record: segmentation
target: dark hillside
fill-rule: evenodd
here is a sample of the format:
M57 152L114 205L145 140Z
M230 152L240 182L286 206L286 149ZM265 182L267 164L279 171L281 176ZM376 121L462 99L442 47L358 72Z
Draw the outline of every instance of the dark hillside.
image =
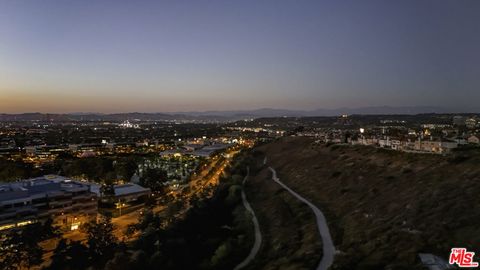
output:
M336 258L335 269L421 269L417 254L420 252L432 253L448 259L450 248L460 246L478 252L480 244L480 167L480 155L474 150L458 152L448 156L409 154L366 147L358 147L334 145L319 145L307 138L285 138L256 149L267 155L269 164L278 170L280 180L316 204L326 214L339 254ZM258 201L253 203L260 213L267 207L273 214L281 205ZM265 169L258 175L266 181L271 181ZM256 193L268 192L259 185L254 187ZM270 200L277 200L281 195L273 193Z

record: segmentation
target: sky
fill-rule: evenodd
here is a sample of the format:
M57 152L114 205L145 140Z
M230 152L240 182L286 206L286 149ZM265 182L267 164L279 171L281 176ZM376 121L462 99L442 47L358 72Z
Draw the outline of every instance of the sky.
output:
M398 0L394 1L352 0L313 1L303 0L180 0L164 1L86 0L78 1L58 0L0 0L0 113L34 112L161 112L250 109L263 108L303 109L379 106L436 106L454 108L480 108L480 0Z

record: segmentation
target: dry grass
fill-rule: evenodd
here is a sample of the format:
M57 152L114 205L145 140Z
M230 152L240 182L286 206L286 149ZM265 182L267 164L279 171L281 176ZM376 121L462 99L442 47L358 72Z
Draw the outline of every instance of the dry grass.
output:
M335 269L414 269L419 266L417 255L420 251L434 253L446 258L451 247L463 246L479 252L480 240L480 160L476 153L460 153L460 158L412 154L381 150L369 147L334 146L317 145L304 138L285 138L257 148L268 156L269 164L276 168L282 181L317 205L326 214L337 248L341 252L336 259ZM270 175L264 170L250 183L254 209L260 212L261 224L270 236L272 245L265 249L279 249L282 256L267 269L287 269L275 266L285 260L293 261L299 253L319 254L320 242L308 245L307 241L315 241L318 237L313 221L313 215L309 215L308 208L302 205L295 206L294 199L279 191L269 179ZM299 207L301 217L295 216L291 207ZM304 261L316 255L304 256ZM288 269L290 264L284 264Z
M271 174L266 170L262 170L259 174L251 178L247 188L247 196L254 208L260 224L263 238L262 246L257 258L250 267L250 269L313 269L318 263L321 258L321 244L313 214L309 208L294 198L287 192L271 180Z

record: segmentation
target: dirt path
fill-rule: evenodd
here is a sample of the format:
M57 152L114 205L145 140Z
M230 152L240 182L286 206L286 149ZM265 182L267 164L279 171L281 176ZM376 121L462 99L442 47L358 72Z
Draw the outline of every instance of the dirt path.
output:
M321 211L317 207L307 200L292 190L287 186L281 182L277 176L276 171L272 167L268 167L272 173L272 180L273 180L289 192L299 200L308 205L313 211L316 217L318 229L322 239L323 251L323 256L316 270L326 270L333 264L335 253L335 249L325 217Z
M254 225L255 235L255 241L253 246L248 256L239 264L234 268L234 270L238 270L243 268L246 266L254 259L258 252L261 246L262 240L262 236L260 230L259 223L257 218L246 197L246 195L244 189L245 183L249 176L249 168L247 168L248 172L243 181L243 186L241 194L243 204L246 209L252 216L252 221Z

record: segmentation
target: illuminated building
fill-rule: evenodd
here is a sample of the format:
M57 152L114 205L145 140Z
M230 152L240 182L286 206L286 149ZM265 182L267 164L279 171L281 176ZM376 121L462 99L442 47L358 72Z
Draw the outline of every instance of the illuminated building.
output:
M91 192L89 185L59 176L44 176L37 178L24 180L17 182L0 184L0 230L13 228L37 222L42 222L49 218L52 218L54 225L66 230L75 230L83 223L95 218L97 214L97 197L95 193Z

